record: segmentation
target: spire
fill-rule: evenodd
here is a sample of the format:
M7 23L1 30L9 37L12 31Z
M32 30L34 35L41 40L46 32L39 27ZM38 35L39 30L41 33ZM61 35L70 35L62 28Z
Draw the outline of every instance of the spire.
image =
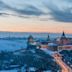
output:
M48 33L47 41L50 41L50 37Z
M66 39L66 37L64 31L63 32L61 38L62 39Z
M64 36L65 38L65 33L63 31L62 36Z

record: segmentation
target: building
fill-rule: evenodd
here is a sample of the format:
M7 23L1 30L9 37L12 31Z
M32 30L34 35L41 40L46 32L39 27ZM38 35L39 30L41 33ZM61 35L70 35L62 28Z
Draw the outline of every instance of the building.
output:
M27 43L27 48L36 48L36 42L34 40L33 36L30 35L28 38Z
M57 39L57 43L61 45L68 44L69 42L69 40L66 36L64 32L63 31L61 38L59 38Z
M47 38L48 43L50 43L51 42L49 34Z
M40 42L40 48L48 48L48 42L44 41L42 42Z
M65 33L63 31L61 38L58 38L57 41L58 46L58 50L72 50L72 43L70 39L66 37Z
M40 48L40 42L35 40L33 37L33 36L30 35L28 38L27 44L27 48L29 49L32 48L30 49L34 48L32 49L36 48Z
M54 43L48 43L48 49L52 51L58 51L58 45Z
M30 44L28 43L33 43L34 41L34 39L32 35L31 34L28 38L28 42L26 43Z
M68 44L66 44L58 46L58 50L72 50L72 44L70 43Z

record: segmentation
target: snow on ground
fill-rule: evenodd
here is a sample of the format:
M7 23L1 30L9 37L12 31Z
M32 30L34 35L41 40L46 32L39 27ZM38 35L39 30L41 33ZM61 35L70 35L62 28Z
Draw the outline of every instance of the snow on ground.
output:
M0 71L1 72L17 72L17 70L2 70L4 71Z
M49 71L43 71L46 72L53 72L51 71L47 70Z
M46 53L52 56L53 54L58 53L56 51L52 51L45 48L41 48L41 50L42 50Z
M14 51L22 48L26 48L26 41L24 40L16 40L18 41L14 40L15 41L9 40L0 40L0 51Z

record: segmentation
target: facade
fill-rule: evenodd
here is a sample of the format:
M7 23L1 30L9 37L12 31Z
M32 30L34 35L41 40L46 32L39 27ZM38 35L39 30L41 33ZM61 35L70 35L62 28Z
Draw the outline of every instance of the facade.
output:
M30 35L28 38L27 44L27 48L46 48L53 51L64 50L72 50L72 45L70 40L66 37L64 32L63 32L61 37L57 40L55 41L57 42L51 42L49 35L48 36L47 40L39 42L41 41L37 40L39 41L35 41L33 37Z
M34 42L34 38L30 35L28 38L28 43L33 43Z
M58 45L54 43L49 43L48 45L48 49L52 51L58 51Z
M62 45L58 46L58 50L72 50L72 44L64 44L66 45Z
M36 42L34 42L34 38L30 35L28 38L27 44L27 48L36 48Z
M50 43L51 42L50 37L48 34L47 40L40 42L40 47L43 48L48 48L48 43Z
M48 34L47 40L43 41L39 42L41 41L35 41L33 37L30 35L28 38L27 44L27 48L48 48L48 43L50 42L50 38Z
M61 38L59 38L57 39L57 43L60 45L62 45L70 43L69 39L67 38L64 32L63 31Z
M40 48L40 42L34 40L34 38L30 35L28 38L27 44L27 48L32 48L30 49L35 48Z
M69 41L69 37L68 39L63 31L61 38L60 37L57 41L58 45L58 50L72 50L72 45L70 39Z
M48 42L44 41L45 42L41 42L40 45L41 48L48 48Z

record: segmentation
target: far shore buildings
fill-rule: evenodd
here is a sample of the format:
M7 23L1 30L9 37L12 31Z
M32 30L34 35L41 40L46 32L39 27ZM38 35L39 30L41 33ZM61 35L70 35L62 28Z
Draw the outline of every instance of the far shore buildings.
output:
M35 40L33 37L34 36L29 35L31 36L28 37L27 48L46 48L53 51L66 50L72 50L72 40L71 42L72 38L67 38L64 32L63 32L60 38L58 38L54 41L51 41L49 34L47 40L43 41L38 41L40 40L36 41Z

